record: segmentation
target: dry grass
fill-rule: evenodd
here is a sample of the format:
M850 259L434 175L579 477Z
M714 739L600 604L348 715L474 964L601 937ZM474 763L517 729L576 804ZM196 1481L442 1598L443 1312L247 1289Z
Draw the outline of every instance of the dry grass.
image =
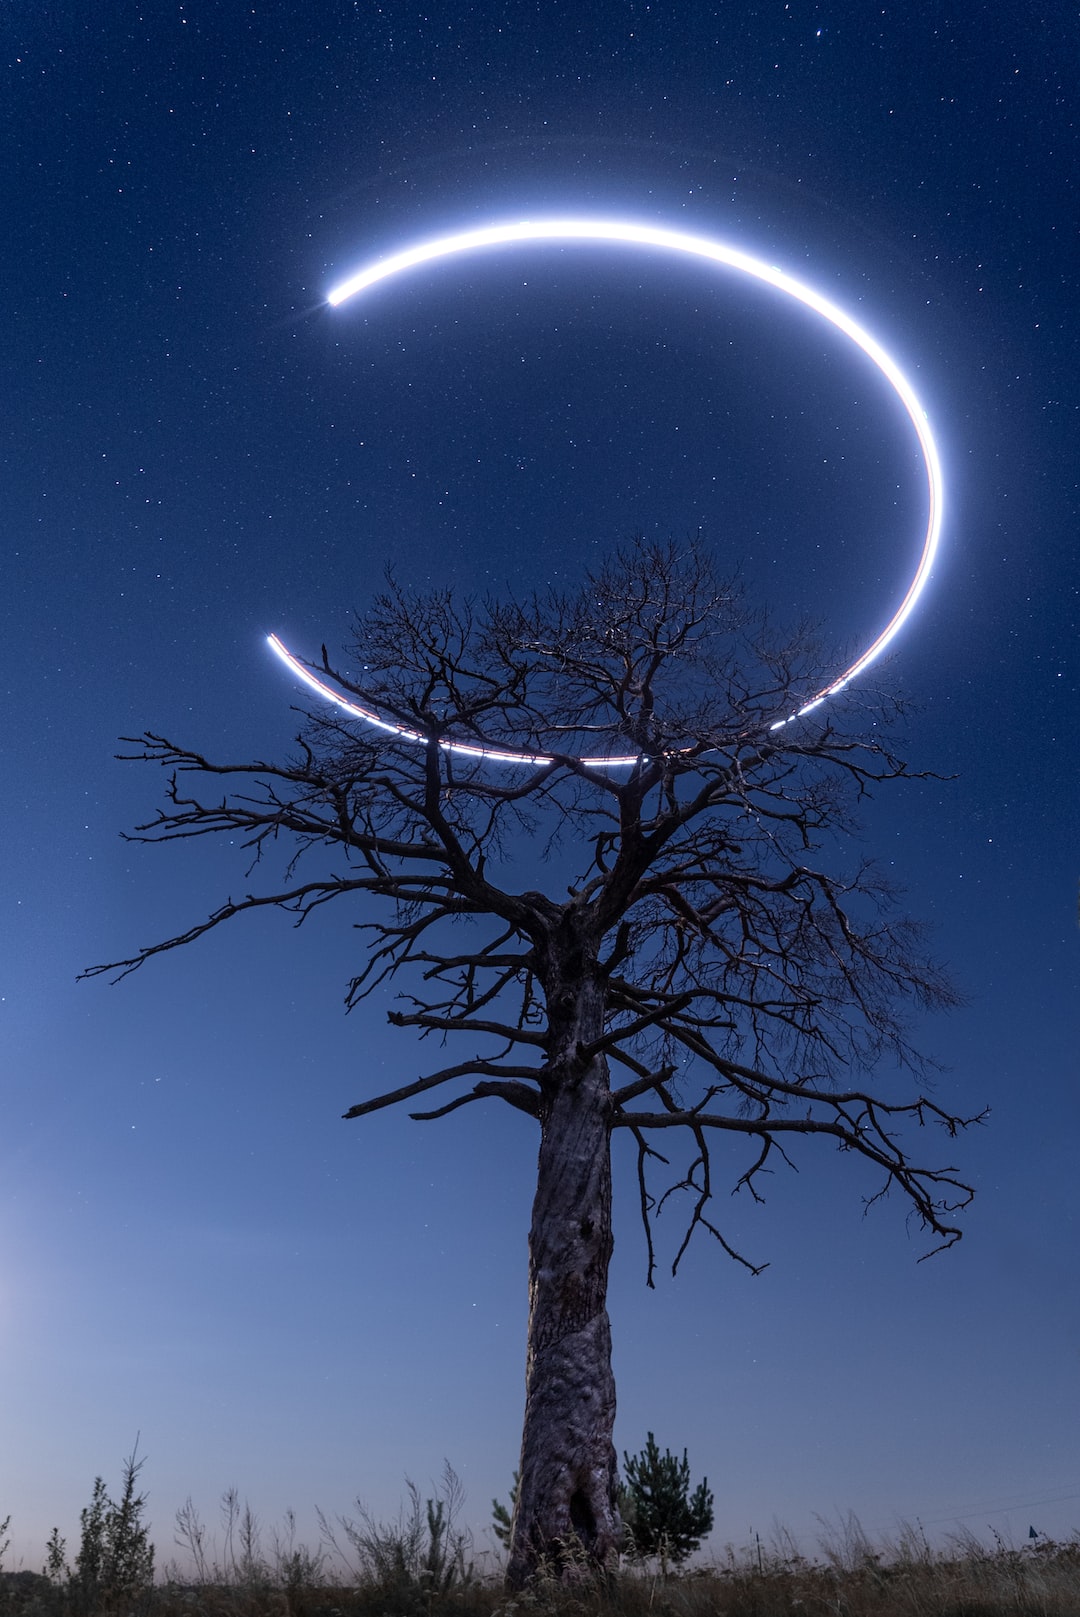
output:
M890 1542L871 1542L854 1516L823 1530L815 1558L804 1557L792 1537L779 1529L770 1545L739 1551L729 1547L720 1560L663 1579L657 1571L634 1566L604 1584L583 1573L572 1587L543 1577L525 1594L510 1596L497 1573L477 1571L468 1534L454 1525L461 1488L449 1468L436 1500L422 1502L415 1488L396 1523L381 1525L360 1509L358 1518L323 1521L323 1541L315 1551L296 1543L291 1518L264 1543L258 1524L231 1489L223 1499L224 1542L211 1553L207 1534L190 1503L177 1514L176 1533L186 1564L167 1567L164 1579L148 1587L86 1599L86 1588L68 1574L0 1573L0 1617L880 1617L1080 1617L1080 1533L1061 1543L1044 1539L1016 1548L997 1537L988 1543L963 1533L932 1547L918 1528L903 1528Z

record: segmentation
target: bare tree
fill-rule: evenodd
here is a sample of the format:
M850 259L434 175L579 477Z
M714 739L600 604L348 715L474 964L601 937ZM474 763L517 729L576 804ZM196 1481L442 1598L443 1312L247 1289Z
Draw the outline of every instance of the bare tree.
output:
M345 994L350 1008L392 978L402 989L389 1021L424 1035L465 1035L468 1054L346 1111L352 1119L450 1087L450 1095L412 1117L432 1120L476 1101L497 1098L538 1121L540 1146L530 1237L526 1406L508 1578L521 1587L542 1562L612 1564L620 1537L612 1434L615 1406L606 1288L611 1247L611 1131L626 1129L635 1143L649 1285L654 1276L653 1213L677 1191L689 1198L676 1269L693 1234L704 1230L743 1265L714 1215L714 1141L740 1136L747 1148L730 1187L760 1200L762 1175L802 1137L819 1137L877 1170L869 1202L898 1191L939 1251L960 1237L952 1217L972 1196L952 1167L916 1163L903 1142L904 1125L966 1126L920 1089L895 1097L877 1071L882 1058L920 1074L903 1029L906 1010L950 1004L953 993L870 864L849 864L852 807L873 784L905 774L866 714L836 701L776 728L821 685L821 662L806 636L773 646L697 545L657 547L638 542L591 574L578 592L482 606L388 587L358 624L351 674L323 661L312 673L381 728L328 703L308 719L290 762L223 765L148 732L128 755L169 769L167 804L133 839L156 843L223 833L243 841L260 884L182 933L93 972L126 973L248 911L275 906L305 920L331 899L361 903L369 947ZM549 859L549 892L515 889L510 878L540 845ZM682 1134L686 1168L670 1165L657 1143ZM261 880L279 854L285 875Z

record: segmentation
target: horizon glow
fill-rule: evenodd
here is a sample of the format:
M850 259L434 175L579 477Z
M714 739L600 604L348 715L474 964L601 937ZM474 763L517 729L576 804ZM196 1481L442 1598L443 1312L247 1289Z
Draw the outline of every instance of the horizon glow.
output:
M925 412L912 385L898 363L857 321L823 294L776 267L724 242L635 221L559 217L491 225L425 241L362 268L330 291L326 302L335 308L380 282L425 263L488 248L524 243L595 242L654 248L708 260L752 277L804 305L849 338L878 369L897 395L912 425L923 459L927 485L927 523L917 568L894 614L864 652L847 668L795 712L769 726L774 731L795 721L847 686L885 651L911 614L928 581L938 551L944 511L944 487L940 458ZM422 741L422 737L348 701L312 675L275 635L267 637L272 649L303 680L321 695L369 723L409 740ZM447 750L503 762L538 765L551 761L547 755L512 752L445 740L439 744ZM578 759L588 766L622 767L637 763L637 756Z

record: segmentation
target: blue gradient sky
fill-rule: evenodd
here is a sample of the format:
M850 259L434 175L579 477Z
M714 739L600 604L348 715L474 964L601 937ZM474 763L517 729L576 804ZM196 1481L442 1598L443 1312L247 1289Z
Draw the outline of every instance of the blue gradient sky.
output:
M156 1538L169 1555L174 1510L190 1495L208 1519L233 1483L266 1522L365 1503L392 1515L408 1474L422 1487L452 1460L479 1536L516 1463L523 1395L526 1235L536 1142L529 1119L475 1107L429 1126L389 1112L345 1125L345 1107L418 1074L426 1055L373 1004L345 1018L340 999L360 947L347 915L325 914L298 935L276 915L235 926L113 988L75 974L197 920L243 880L229 848L136 849L116 835L153 811L159 781L113 759L117 737L150 728L223 757L281 754L293 734L295 693L262 644L272 628L303 652L338 643L389 559L413 582L516 589L565 578L630 532L704 532L780 615L810 609L842 648L876 630L908 569L921 507L909 432L845 347L757 292L681 267L597 253L538 256L402 283L361 309L326 311L326 289L365 258L443 229L546 210L620 213L734 239L844 302L909 367L941 440L951 502L941 566L887 673L914 702L903 745L913 766L956 778L896 787L868 811L866 847L909 887L911 912L930 921L969 1003L919 1030L947 1105L992 1116L951 1150L980 1192L961 1247L925 1265L895 1202L860 1217L866 1185L850 1162L807 1149L761 1208L732 1204L728 1233L768 1270L756 1280L704 1245L648 1292L631 1174L619 1165L611 1297L622 1452L653 1432L710 1477L719 1546L784 1521L812 1545L816 1515L855 1509L873 1532L917 1515L927 1527L1066 1532L1080 1520L1077 1401L1078 624L1075 265L1075 21L1061 11L798 3L503 5L185 4L5 10L3 18L4 403L3 814L7 843L2 970L4 1125L0 1132L0 1516L12 1511L13 1555L36 1567L53 1523L72 1540L95 1473L112 1482L139 1431Z

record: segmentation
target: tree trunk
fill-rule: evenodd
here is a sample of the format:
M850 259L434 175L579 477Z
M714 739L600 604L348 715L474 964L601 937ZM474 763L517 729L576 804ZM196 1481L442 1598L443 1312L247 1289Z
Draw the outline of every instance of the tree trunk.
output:
M512 1589L524 1586L544 1564L564 1580L589 1567L607 1571L617 1560L621 1529L616 1502L616 1456L612 1437L616 1403L606 1291L611 1249L610 1093L606 1060L601 1056L587 1064L573 1058L581 1045L598 1036L603 1020L603 989L579 980L574 985L572 1011L554 1042L566 1055L563 1061L549 1045L548 1083L530 1235L529 1309L525 1419L507 1579Z

